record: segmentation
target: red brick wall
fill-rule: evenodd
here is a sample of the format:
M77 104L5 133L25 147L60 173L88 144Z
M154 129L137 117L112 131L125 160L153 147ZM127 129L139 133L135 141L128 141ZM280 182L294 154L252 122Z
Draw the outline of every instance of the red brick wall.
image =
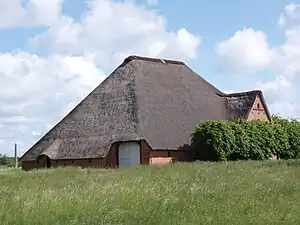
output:
M153 150L151 153L151 157L169 157L168 152L167 150Z
M86 168L84 167L103 168L114 168L118 167L118 151L119 143L114 143L111 147L111 148L106 157L105 158L87 159L67 159L55 160L51 160L51 167L57 168L56 167L72 166ZM38 157L36 161L23 161L22 163L22 167L24 170L28 170L36 168L46 168L47 156L43 155L39 157ZM149 160L151 148L147 143L147 142L142 140L140 143L141 149L141 164L149 164Z
M38 167L36 166L38 166L36 161L22 161L22 169L25 170L30 170L36 168Z
M107 158L85 159L69 159L55 160L51 160L51 167L57 167L72 166L86 168L84 167L101 168L118 168L118 151L119 143L114 143L111 148L106 157ZM191 154L189 152L179 151L157 150L153 150L145 140L140 140L141 152L141 164L145 165L158 163L165 162L174 161L172 162L179 161L188 161ZM36 168L46 168L47 156L42 155L35 161L22 161L22 167L24 170L28 170Z
M152 148L151 150L151 148L145 140L141 140L140 142L141 150L141 164L145 165L149 164L150 156Z
M97 158L99 159L75 159L57 160L51 160L51 167L55 168L59 167L63 167L68 166L73 167L92 168L100 168L104 167L105 163L105 160L101 158Z
M116 168L118 164L118 148L119 144L117 143L113 143L110 149L110 150L107 155L105 159L105 167L110 168Z
M254 103L252 108L247 119L248 120L250 121L255 120L265 121L269 121L269 119L267 115L266 111L258 94L257 96Z
M105 167L105 161L102 157L97 159L67 159L55 160L51 160L51 167L55 168L60 167L70 166L73 167L80 167L84 168L88 167L95 168L101 168ZM46 166L45 162L46 156L41 156L35 161L23 161L22 164L22 169L27 170L46 168Z
M160 163L160 161L165 161L165 162L169 161L164 159L171 159L172 162L178 162L176 161L182 162L189 161L193 160L193 155L191 151L187 151L171 150L153 150L151 153L151 159L153 159L154 160L149 160L153 163L157 162ZM159 157L161 160L158 159ZM156 157L157 159L155 159Z

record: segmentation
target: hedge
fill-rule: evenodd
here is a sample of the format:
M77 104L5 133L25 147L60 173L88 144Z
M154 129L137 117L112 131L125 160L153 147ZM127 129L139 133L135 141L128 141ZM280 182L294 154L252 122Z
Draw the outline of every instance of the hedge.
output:
M192 135L191 142L191 146L195 151L195 156L197 160L214 161L241 160L265 160L275 155L282 159L293 159L300 158L300 123L294 119L284 119L276 115L272 117L272 123L256 121L247 122L243 120L229 121L206 121L201 124L197 125L196 130Z

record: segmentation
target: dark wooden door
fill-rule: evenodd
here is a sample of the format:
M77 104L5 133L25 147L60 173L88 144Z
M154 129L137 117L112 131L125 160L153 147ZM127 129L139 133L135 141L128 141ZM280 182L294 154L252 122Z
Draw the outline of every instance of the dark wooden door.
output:
M46 157L46 167L49 168L51 167L51 159L48 157Z

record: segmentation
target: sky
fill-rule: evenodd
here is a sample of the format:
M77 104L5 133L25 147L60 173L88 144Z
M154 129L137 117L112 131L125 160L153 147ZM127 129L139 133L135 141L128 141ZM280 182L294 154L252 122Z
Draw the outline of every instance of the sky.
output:
M18 144L19 157L68 113L90 92L97 86L129 55L136 55L181 60L195 71L224 92L233 92L257 89L262 90L271 113L294 118L300 117L300 77L300 1L248 0L230 0L226 1L208 0L127 0L0 0L0 153L10 155L14 153L14 143Z

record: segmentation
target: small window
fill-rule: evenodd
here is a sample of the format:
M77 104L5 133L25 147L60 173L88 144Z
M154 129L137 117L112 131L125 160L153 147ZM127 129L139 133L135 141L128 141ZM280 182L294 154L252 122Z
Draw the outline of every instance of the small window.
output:
M91 159L89 159L88 162L91 163Z
M260 108L260 104L258 102L257 104L257 108L259 109Z

